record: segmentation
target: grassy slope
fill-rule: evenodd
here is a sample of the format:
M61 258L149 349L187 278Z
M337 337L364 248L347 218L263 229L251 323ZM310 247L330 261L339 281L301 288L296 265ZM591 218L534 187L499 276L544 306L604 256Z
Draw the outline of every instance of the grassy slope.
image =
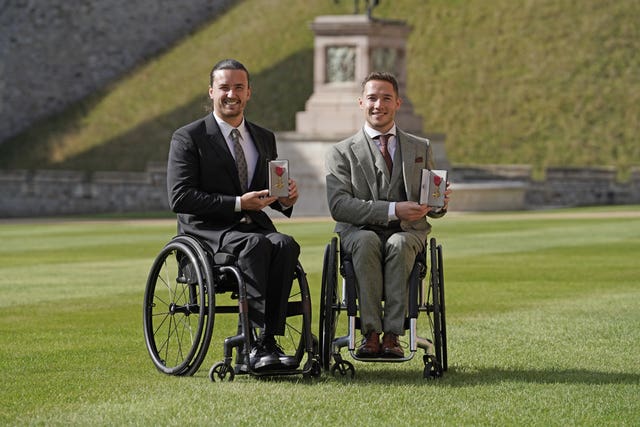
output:
M406 19L414 29L409 41L408 66L409 94L415 109L425 118L425 130L448 134L447 155L453 163L529 163L539 167L551 165L616 165L622 168L640 164L640 146L637 142L640 95L640 27L636 26L640 13L638 1L564 0L509 1L396 0L383 2L374 12L378 17ZM249 112L253 120L280 131L295 128L295 112L302 110L312 90L312 33L307 25L316 15L351 13L352 2L289 0L244 0L223 16L166 52L63 114L45 121L26 133L0 146L0 167L42 167L115 170L144 169L148 160L164 161L170 136L175 128L201 115L208 83L206 77L213 62L224 57L237 57L253 72L254 93Z

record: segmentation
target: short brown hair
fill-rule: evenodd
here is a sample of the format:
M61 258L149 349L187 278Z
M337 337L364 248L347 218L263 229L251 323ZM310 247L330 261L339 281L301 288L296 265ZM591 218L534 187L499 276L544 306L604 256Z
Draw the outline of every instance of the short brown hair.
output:
M399 92L397 79L392 73L386 72L374 71L364 78L361 85L361 89L364 93L364 90L366 83L372 80L379 80L386 81L392 84L396 96L399 96Z

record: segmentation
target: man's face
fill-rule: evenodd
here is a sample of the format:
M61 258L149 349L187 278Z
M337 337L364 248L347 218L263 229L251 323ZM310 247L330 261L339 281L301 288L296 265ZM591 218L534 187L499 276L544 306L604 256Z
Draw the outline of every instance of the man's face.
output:
M384 133L392 127L395 117L396 112L399 108L401 104L401 100L394 91L392 83L382 80L370 80L365 84L362 96L359 100L359 104L364 113L366 122L374 129Z
M239 125L243 116L243 112L251 94L248 81L247 74L242 70L236 70L224 69L215 71L212 85L209 89L209 95L212 100L215 113L224 120L234 126Z

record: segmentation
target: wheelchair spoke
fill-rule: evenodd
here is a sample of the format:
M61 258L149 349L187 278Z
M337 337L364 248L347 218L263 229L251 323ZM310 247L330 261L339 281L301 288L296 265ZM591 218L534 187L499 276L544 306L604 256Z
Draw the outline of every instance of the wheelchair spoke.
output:
M205 358L211 339L215 313L240 313L240 307L236 310L231 306L222 305L217 307L215 301L216 293L235 292L237 299L238 285L242 280L242 272L233 264L217 265L209 263L215 259L207 248L193 236L181 234L175 237L166 245L155 259L148 277L145 292L143 320L146 345L152 360L158 370L169 375L187 376L196 373ZM315 361L314 355L318 345L317 340L308 329L311 316L310 296L305 274L301 266L297 266L294 282L298 282L299 288L293 286L289 296L284 333L277 341L287 356L293 356L300 364L305 355L309 354L309 361ZM235 372L227 357L225 348L225 361L210 372L210 377L232 380ZM298 365L282 363L291 374L313 375L317 371L311 367L300 370ZM230 346L231 351L238 346L234 341ZM282 371L275 375L283 375Z
M296 349L298 343L303 335L302 334L301 328L294 326L291 322L287 321L286 324L285 336L280 337L281 345L284 349ZM287 345L283 345L285 340Z

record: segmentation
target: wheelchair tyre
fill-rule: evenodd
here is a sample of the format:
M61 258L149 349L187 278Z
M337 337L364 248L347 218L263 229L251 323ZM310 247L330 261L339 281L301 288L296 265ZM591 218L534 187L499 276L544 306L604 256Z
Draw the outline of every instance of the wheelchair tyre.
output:
M424 364L425 366L423 372L423 378L428 379L433 379L438 378L442 376L442 371L441 366L433 355L425 355L423 359L424 359Z
M234 380L235 376L235 372L232 366L228 364L222 363L224 362L219 362L212 366L209 371L209 378L212 382L216 382L216 378L221 381L226 380L230 382Z
M331 363L333 342L335 337L337 318L339 313L338 308L338 240L334 236L325 250L322 276L322 280L319 331L320 361L322 366L325 370L329 370Z
M287 316L285 326L285 332L283 336L276 336L276 340L286 355L294 355L299 367L306 355L311 356L307 362L309 363L316 358L318 351L318 340L311 332L311 301L310 292L305 272L299 263L296 268L295 275L287 305Z
M344 360L340 360L332 366L331 371L332 375L337 378L341 377L349 379L353 379L355 376L355 369L352 363L348 361Z
M441 362L443 371L447 371L448 367L447 344L445 306L444 268L443 263L442 246L438 244L437 249L439 283L440 319L441 352Z
M144 297L143 324L146 346L152 360L158 370L168 375L191 375L197 371L205 356L210 342L213 326L214 296L208 290L208 283L211 283L211 276L204 252L199 247L194 245L191 238L179 236L168 243L155 259L148 277Z
M442 265L442 250L441 246L436 246L435 239L431 239L431 264L430 291L429 296L431 300L429 304L431 308L430 321L432 327L434 351L435 360L430 360L430 369L432 377L439 377L446 369L446 337L444 315L444 287ZM432 373L436 370L436 374Z

